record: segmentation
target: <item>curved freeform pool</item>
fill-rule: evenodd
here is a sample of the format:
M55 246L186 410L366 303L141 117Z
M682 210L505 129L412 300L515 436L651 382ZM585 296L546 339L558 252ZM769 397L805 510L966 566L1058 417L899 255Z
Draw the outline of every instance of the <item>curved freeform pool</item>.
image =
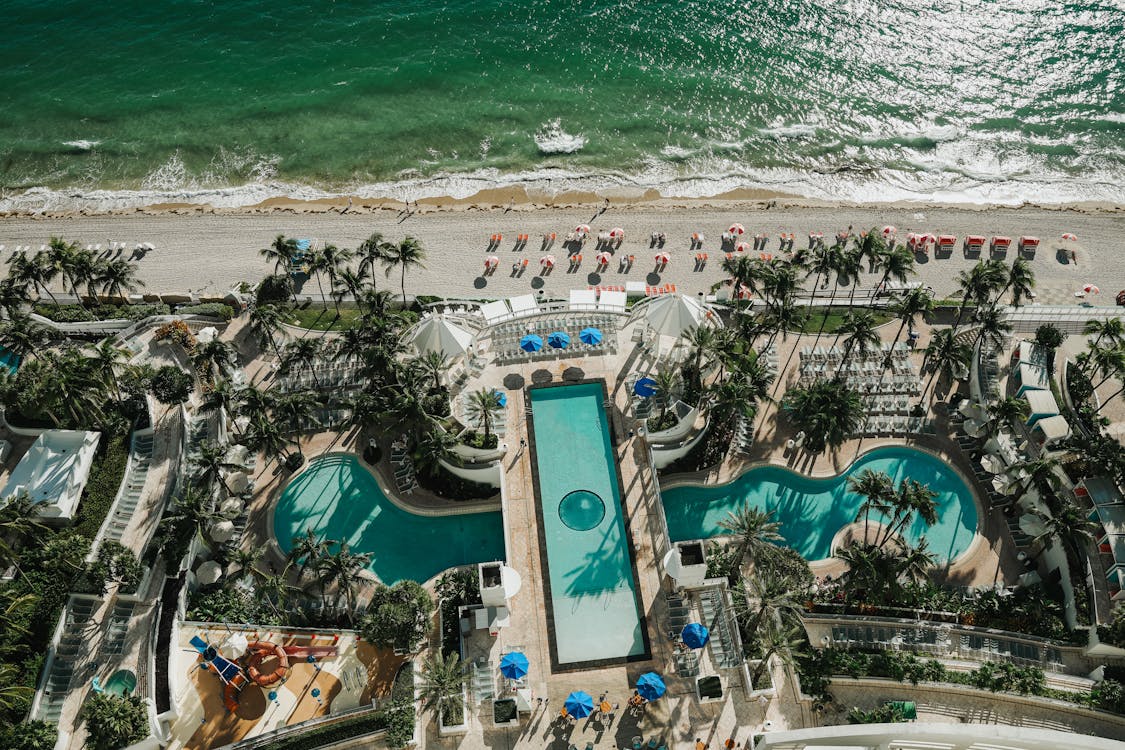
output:
M451 567L504 559L504 541L501 512L484 512L436 516L422 516L403 510L386 497L373 475L353 455L331 454L310 461L309 465L286 486L276 505L273 524L275 536L282 551L288 553L294 537L303 535L309 527L321 538L347 542L353 553L371 553L370 570L387 586L406 579L422 582Z
M891 446L873 450L863 455L838 476L822 479L808 477L778 466L768 465L751 468L730 483L718 486L682 485L663 490L662 495L671 541L679 541L717 536L725 533L717 524L745 502L767 511L772 510L786 544L812 562L830 557L832 540L840 529L853 522L864 499L847 488L847 477L867 469L888 473L897 487L907 478L921 482L936 493L938 521L931 528L917 518L905 531L904 536L912 545L924 534L931 550L939 560L952 560L968 548L977 530L978 516L973 494L959 474L940 459L926 452L904 446ZM871 520L881 522L887 520L879 514L872 514Z

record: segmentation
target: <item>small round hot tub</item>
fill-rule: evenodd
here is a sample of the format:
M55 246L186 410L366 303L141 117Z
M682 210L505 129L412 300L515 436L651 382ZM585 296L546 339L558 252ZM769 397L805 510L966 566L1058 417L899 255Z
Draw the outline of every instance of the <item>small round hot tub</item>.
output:
M606 510L604 502L600 496L587 490L576 490L565 495L560 503L558 511L560 519L569 528L576 531L586 531L596 528L604 519Z

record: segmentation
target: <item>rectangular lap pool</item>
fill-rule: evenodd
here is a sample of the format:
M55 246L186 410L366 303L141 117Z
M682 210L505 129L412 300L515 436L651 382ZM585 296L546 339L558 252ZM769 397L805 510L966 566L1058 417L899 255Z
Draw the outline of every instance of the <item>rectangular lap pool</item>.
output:
M552 666L565 669L597 662L647 657L646 635L636 590L633 560L622 508L617 470L604 403L606 396L602 382L531 389L533 459L537 470L536 485L541 546L545 554L547 617L551 632Z

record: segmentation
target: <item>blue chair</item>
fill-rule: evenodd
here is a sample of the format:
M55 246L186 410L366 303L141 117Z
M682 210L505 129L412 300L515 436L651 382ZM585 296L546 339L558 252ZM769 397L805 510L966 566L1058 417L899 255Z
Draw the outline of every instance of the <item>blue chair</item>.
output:
M658 742L656 737L650 739L648 743L648 747L651 750L656 750Z
M98 676L94 676L91 682L91 686L94 693L99 694L104 693L104 689L102 685Z

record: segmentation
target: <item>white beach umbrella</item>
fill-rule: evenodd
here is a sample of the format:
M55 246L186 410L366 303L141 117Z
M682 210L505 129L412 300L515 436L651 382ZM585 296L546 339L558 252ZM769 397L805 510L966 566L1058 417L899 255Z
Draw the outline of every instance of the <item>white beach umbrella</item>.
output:
M979 436L985 427L985 423L979 420L969 419L964 422L963 427L966 434L975 437Z
M1087 294L1092 294L1096 295L1100 293L1100 289L1096 286L1092 284L1087 284L1083 286L1083 291Z
M554 267L556 260L553 255L544 255L540 260L541 266L550 267Z
M743 225L739 223L733 223L728 229L728 233L733 235L737 235L741 236L745 233L745 229Z
M228 520L223 520L213 525L210 530L210 536L213 541L221 544L227 542L234 536L235 530L234 524Z
M237 471L230 474L227 478L226 483L231 493L239 494L243 493L249 488L250 482L250 478L245 472Z
M662 334L677 337L687 330L701 324L705 317L706 313L701 303L691 297L680 295L666 295L655 299L644 307L646 320L652 328Z
M998 493L1006 495L1011 494L1018 487L1018 483L1013 481L1007 475L998 474L992 478L992 486Z
M411 342L421 353L432 352L438 352L449 357L455 357L463 355L471 346L473 335L441 316L434 316L423 321L415 330L411 338Z
M889 239L897 234L897 228L893 226L887 225L882 230L882 234L885 239Z
M225 518L233 518L238 516L244 510L244 503L239 497L228 497L221 505L219 509L219 514Z
M995 455L987 454L981 458L980 463L984 470L991 474L999 474L1005 471L1006 467L1002 459Z
M745 242L739 242L735 247L735 252L750 252L751 248L750 244Z
M219 580L222 576L222 567L215 561L207 561L201 565L196 571L196 577L199 583L206 586L213 584Z
M218 334L217 328L210 326L200 329L196 335L196 338L199 343L208 343L214 340Z
M225 463L243 466L248 465L250 458L249 449L243 445L233 445L227 452L224 458Z
M225 645L229 653L237 655L241 655L246 651L248 644L248 639L246 635L240 631L232 634L227 640Z
M1072 233L1064 233L1061 237L1062 240L1068 242L1077 242L1078 240L1077 236Z
M620 227L616 227L611 229L608 236L612 239L624 238L624 230Z

